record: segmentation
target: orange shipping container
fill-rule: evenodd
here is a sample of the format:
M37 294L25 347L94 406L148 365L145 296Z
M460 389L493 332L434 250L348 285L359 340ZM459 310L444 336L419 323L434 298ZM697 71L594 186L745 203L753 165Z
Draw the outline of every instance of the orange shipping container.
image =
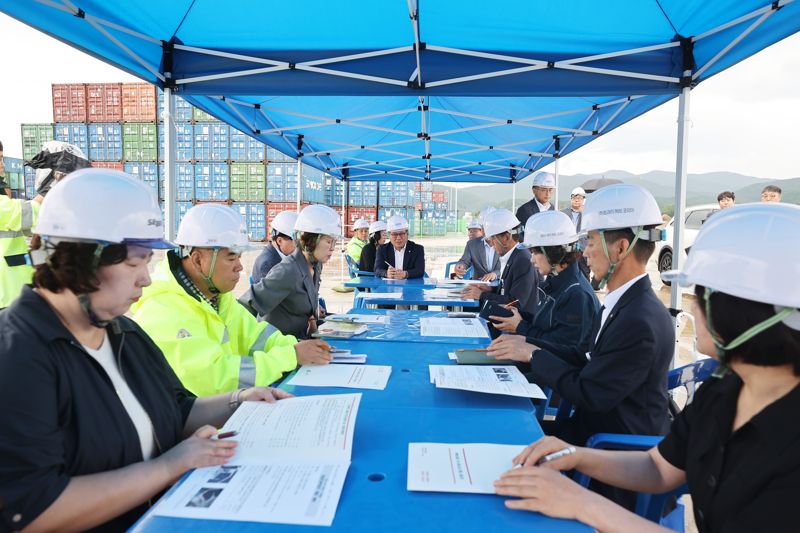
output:
M122 85L122 120L126 122L156 122L157 108L156 90L155 86L147 83L126 83Z
M92 161L90 165L94 168L112 169L116 170L123 171L123 162L112 162Z
M86 122L87 118L86 97L86 86L83 84L52 84L52 91L53 117L54 122Z
M122 83L97 83L86 85L87 113L87 122L120 122L122 119Z

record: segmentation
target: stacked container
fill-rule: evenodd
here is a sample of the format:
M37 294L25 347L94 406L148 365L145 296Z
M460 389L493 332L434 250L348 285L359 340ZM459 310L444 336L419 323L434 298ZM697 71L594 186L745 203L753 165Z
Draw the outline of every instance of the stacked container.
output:
M89 146L88 129L86 123L56 123L54 129L54 136L55 140L67 142L76 146L81 149L86 156L89 157Z
M86 91L87 122L120 122L122 119L122 83L99 83L97 84L87 84Z
M53 124L22 124L21 128L23 155L23 159L30 160L41 151L42 145L46 142L54 139L54 128Z
M264 163L256 163L238 162L230 164L230 191L232 200L237 202L242 201L255 201L266 202L266 169Z
M54 122L78 122L85 123L87 120L86 96L87 98L86 87L84 84L54 84L52 87L52 98Z
M267 165L267 200L270 202L297 202L297 162L286 163L280 162L276 163L270 162Z
M18 198L25 197L25 178L23 164L23 160L18 158L4 157L5 174L3 178L7 185L12 191L12 196Z

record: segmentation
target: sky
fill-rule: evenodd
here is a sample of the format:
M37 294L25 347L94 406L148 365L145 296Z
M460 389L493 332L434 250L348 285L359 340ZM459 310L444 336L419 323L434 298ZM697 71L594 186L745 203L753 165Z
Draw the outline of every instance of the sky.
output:
M691 94L688 172L693 173L728 171L768 179L800 178L800 88L795 77L800 70L800 34L796 34L700 84ZM78 83L139 81L134 77L55 40L0 13L0 138L5 146L5 156L21 157L20 123L52 122L51 83ZM565 175L601 173L613 169L639 174L654 170L675 171L678 98L612 131L579 150L561 159L558 170Z

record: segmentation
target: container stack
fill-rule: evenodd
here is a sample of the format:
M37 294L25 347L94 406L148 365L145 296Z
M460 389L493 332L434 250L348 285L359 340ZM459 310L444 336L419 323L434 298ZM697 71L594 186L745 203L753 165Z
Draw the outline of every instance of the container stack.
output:
M5 157L4 160L5 173L3 179L12 191L12 197L17 198L25 197L25 182L23 166L23 160L18 158Z

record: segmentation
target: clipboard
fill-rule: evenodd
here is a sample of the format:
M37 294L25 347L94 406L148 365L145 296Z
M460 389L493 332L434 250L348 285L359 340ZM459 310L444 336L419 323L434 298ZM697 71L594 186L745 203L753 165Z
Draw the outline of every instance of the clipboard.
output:
M480 349L468 348L466 349L459 349L455 350L457 364L470 365L492 365L496 366L503 365L513 365L515 362L508 360L499 360L488 356L485 349Z

